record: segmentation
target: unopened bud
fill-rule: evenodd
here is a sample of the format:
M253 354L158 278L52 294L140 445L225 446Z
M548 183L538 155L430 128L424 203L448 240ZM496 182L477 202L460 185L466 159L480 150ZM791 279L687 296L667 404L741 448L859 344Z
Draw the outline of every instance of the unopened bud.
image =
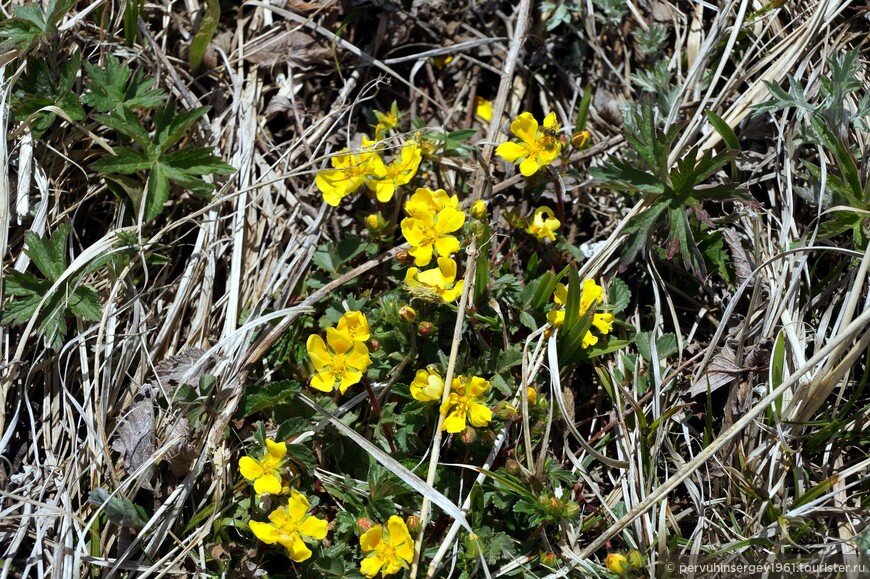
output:
M414 515L409 515L406 520L406 524L411 535L418 535L422 529L421 521L419 516Z
M368 230L372 233L376 233L382 230L387 224L380 212L376 214L372 214L368 215L365 219L365 223Z
M537 403L537 391L531 387L527 387L527 394L528 402L529 406L535 406Z
M606 556L605 565L608 570L619 575L624 575L628 569L628 562L626 557L619 553L611 553Z
M478 438L477 433L473 427L469 426L462 432L461 437L462 441L467 445L473 444Z
M545 552L540 554L540 563L545 566L552 568L556 566L556 555L552 552Z
M502 419L508 419L512 418L517 415L517 409L505 401L500 401L496 404L495 411L495 415Z
M505 463L505 469L510 475L517 476L521 474L521 468L519 463L516 459L508 458Z
M471 216L476 219L484 219L487 214L487 206L485 202L481 200L477 200L472 206L470 210Z
M576 133L572 136L571 141L572 146L577 149L582 149L586 147L589 141L590 137L590 132L585 130Z
M357 526L358 530L361 535L363 534L375 526L376 526L372 520L362 517L357 520Z
M633 569L638 569L644 566L644 558L642 554L637 550L631 550L627 556L629 567Z
M374 338L373 338L368 341L368 344L370 351L376 352L380 349L380 345L378 340Z
M396 255L396 259L400 264L405 265L410 265L414 260L407 250L402 249L402 250L397 251Z
M417 314L415 310L411 306L407 305L403 305L399 310L399 316L404 322L408 323L412 323L416 322L417 318Z
M431 336L434 332L434 326L431 322L423 321L418 324L418 331L419 335L423 337L427 337Z

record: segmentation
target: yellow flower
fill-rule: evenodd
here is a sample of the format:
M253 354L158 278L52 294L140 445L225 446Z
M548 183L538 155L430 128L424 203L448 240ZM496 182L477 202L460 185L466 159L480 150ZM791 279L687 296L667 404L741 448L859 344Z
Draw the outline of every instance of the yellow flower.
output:
M487 123L491 121L493 112L491 101L485 99L479 96L475 96L475 111L478 116Z
M572 135L571 142L572 146L578 149L582 149L585 148L589 141L590 137L590 133L587 129L576 133Z
M496 149L496 153L510 163L515 163L520 160L520 173L527 177L533 175L543 166L549 165L559 156L561 149L561 143L557 137L559 127L556 120L555 113L551 112L544 120L543 129L539 128L538 122L530 112L523 112L511 124L511 132L520 139L521 143L513 142L507 142L502 144Z
M361 311L348 311L340 319L337 325L337 330L347 336L355 342L366 342L370 337L370 330L367 318Z
M283 466L287 449L285 441L277 443L267 438L266 443L266 453L262 459L255 459L248 456L242 457L239 461L239 470L243 477L250 481L254 481L254 491L260 495L268 493L273 494L280 494L282 490L281 477L276 473Z
M454 60L454 56L449 54L445 55L436 56L432 58L432 63L440 72L443 68Z
M535 406L537 403L537 391L531 387L527 387L527 398L529 406Z
M382 230L388 225L384 218L380 212L379 212L375 214L370 214L366 216L364 221L366 226L370 233L376 234Z
M422 160L422 152L417 143L412 141L403 147L398 158L394 158L389 164L385 165L382 159L377 154L372 157L370 163L370 172L375 178L368 182L368 188L375 192L378 202L387 202L391 200L397 188L410 182L415 175Z
M410 385L410 390L413 398L421 402L440 401L444 390L444 383L443 379L435 368L431 366L425 369L418 370L413 381Z
M490 388L490 383L482 378L474 376L469 379L464 376L460 376L452 380L451 393L447 401L440 408L441 413L447 416L443 428L450 433L457 433L463 431L466 427L466 419L474 427L486 426L492 419L492 411L485 405L478 401L483 394Z
M375 111L374 113L378 121L377 125L375 127L375 140L383 138L386 132L398 126L400 121L398 111L397 103L394 100L390 111L386 113Z
M457 238L449 234L460 229L465 221L465 213L457 209L458 201L457 196L449 197L442 189L435 192L420 187L404 206L410 216L401 221L402 234L411 246L408 252L415 260L416 266L426 266L431 260L435 250L439 256L448 257L460 249L460 243Z
M405 523L400 517L394 515L387 521L387 532L385 537L383 526L376 525L359 537L362 551L369 554L361 563L360 571L368 578L373 578L380 572L384 576L395 574L412 562L414 553L413 541Z
M627 559L625 556L619 553L611 553L606 556L605 565L608 570L619 575L623 575L628 571Z
M547 207L539 207L534 212L531 223L528 226L527 231L539 240L547 239L551 241L555 241L555 231L561 226L561 222L555 217L553 211Z
M453 259L440 256L437 260L438 267L421 272L415 267L409 268L406 274L405 282L412 291L421 290L419 297L433 301L437 300L429 292L434 292L443 302L451 302L455 300L461 295L465 280L454 281L457 273L457 264Z
M303 537L319 540L325 539L327 532L327 521L307 514L310 505L306 497L297 491L292 489L287 507L281 507L269 514L270 523L250 521L249 526L251 530L258 539L268 544L282 544L288 551L289 557L296 562L302 562L311 557L312 553L304 541Z
M604 290L591 279L583 281L582 287L579 312L582 317L593 304L602 302L604 298ZM603 335L610 333L614 317L612 313L593 313L592 325ZM564 322L565 314L564 307L550 311L547 315L548 320L554 327L560 327ZM558 284L554 292L553 300L559 306L563 306L567 301L567 287L563 284ZM588 330L581 343L582 349L598 343L598 337Z
M447 208L459 210L459 203L458 196L449 196L444 189L440 189L433 191L427 188L417 188L414 194L408 200L405 205L405 210L410 217L420 219L426 218L431 219L441 211Z
M311 380L311 387L327 392L333 391L338 380L340 392L344 394L348 387L357 383L361 380L363 374L371 363L367 347L361 342L354 342L349 335L334 328L328 328L326 344L320 336L315 334L310 336L307 341L307 350L317 373Z
M332 206L338 206L341 200L348 195L354 192L366 182L370 173L370 161L375 157L379 157L373 149L374 142L363 136L363 149L357 152L342 150L344 154L332 157L331 162L333 169L320 171L315 178L315 183L322 194L325 202Z

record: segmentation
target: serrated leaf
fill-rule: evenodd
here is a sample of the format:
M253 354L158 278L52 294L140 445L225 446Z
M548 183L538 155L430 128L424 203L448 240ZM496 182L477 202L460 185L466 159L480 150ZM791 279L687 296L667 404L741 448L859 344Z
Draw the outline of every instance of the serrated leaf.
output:
M155 141L161 153L165 152L183 138L189 129L202 117L210 110L210 107L200 107L179 113L175 116L175 106L157 112L159 113L155 115L155 122L156 128Z
M66 268L66 261L65 254L67 238L71 228L68 223L61 224L51 237L40 237L32 232L27 232L25 253L33 260L34 264L47 279L53 282L60 278Z
M218 157L212 154L210 149L206 148L197 148L191 149L185 148L170 154L161 156L161 162L172 167L177 170L191 175L224 174L232 174L236 170L231 166L224 162Z
M119 495L111 496L103 489L99 488L89 492L89 502L98 507L102 507L109 519L115 524L136 529L140 529L144 527L146 522L142 517L137 507L127 498Z
M618 278L611 279L608 295L608 304L610 307L610 312L615 314L624 310L628 305L631 298L631 294L630 290L625 282Z
M149 159L140 151L126 147L119 147L115 149L115 155L106 155L101 158L92 164L91 168L97 171L105 173L115 173L123 175L127 175L150 169L154 166L154 161Z
M292 402L300 391L301 387L298 382L286 380L270 383L261 388L249 387L245 392L241 401L238 414L240 418L247 417L264 409Z
M102 311L98 293L93 288L86 286L79 286L74 292L69 301L68 307L76 316L88 321L100 321L102 317Z
M121 106L144 108L153 108L161 104L165 96L162 90L153 88L154 80L146 77L139 69L133 74L128 65L110 54L106 59L104 68L85 62L84 67L92 80L85 85L87 92L80 97L83 102L103 113L110 112Z

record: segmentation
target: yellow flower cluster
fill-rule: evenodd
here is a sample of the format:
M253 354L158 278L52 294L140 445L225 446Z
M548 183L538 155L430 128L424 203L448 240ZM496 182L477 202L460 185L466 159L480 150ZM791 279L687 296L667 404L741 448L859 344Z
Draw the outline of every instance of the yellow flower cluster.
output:
M465 213L459 209L458 196L450 196L442 189L434 191L426 188L418 188L405 205L405 210L408 216L401 221L402 233L410 245L408 254L414 258L416 267L409 268L404 281L412 291L424 297L428 294L434 297L435 301L451 302L458 298L462 292L463 280L456 280L457 264L450 256L460 249L460 241L452 234L462 228L466 218ZM423 271L418 267L428 265L437 253L437 267Z
M491 388L490 382L477 376L468 377L459 375L452 380L451 391L446 402L441 405L440 412L447 417L442 428L450 433L458 433L465 430L468 422L474 427L482 427L488 425L493 416L491 409L481 402L485 393ZM445 385L444 381L436 369L431 366L425 369L418 370L415 377L410 386L410 390L413 398L422 402L441 401Z
M556 120L555 113L551 112L544 120L542 128L531 113L523 112L511 124L511 132L521 141L502 143L496 150L497 154L510 163L519 163L521 175L528 177L535 174L541 167L549 165L557 159L561 151L562 144L558 136L559 126Z
M306 497L297 491L292 490L286 507L280 507L269 514L269 522L249 521L249 528L258 539L267 544L280 544L286 548L289 556L294 562L302 562L311 557L312 552L306 544L305 538L321 541L326 537L328 524L326 520L308 514L310 504Z
M353 193L365 184L372 191L380 202L390 202L398 188L410 182L416 174L422 160L423 150L416 140L407 141L402 147L398 155L386 163L381 155L384 133L398 124L398 117L392 113L379 113L379 122L376 128L376 140L373 141L363 134L361 148L354 151L342 150L340 154L331 158L332 169L320 171L315 178L315 182L326 203L332 206L338 206L343 198Z
M579 313L581 317L592 307L602 303L604 298L604 290L591 279L586 279L583 283L579 309ZM564 322L565 316L564 306L567 302L567 287L561 283L556 286L553 297L556 307L547 314L548 321L555 327L561 327ZM611 331L614 315L608 312L593 314L592 325L600 334L605 335ZM581 347L586 348L596 344L599 338L589 330L582 340Z
M352 311L344 314L335 328L328 328L326 342L317 334L310 335L306 344L309 357L317 373L311 378L311 387L326 392L332 392L337 384L342 395L351 386L359 382L371 363L368 348L365 343L371 337L367 318L362 312Z

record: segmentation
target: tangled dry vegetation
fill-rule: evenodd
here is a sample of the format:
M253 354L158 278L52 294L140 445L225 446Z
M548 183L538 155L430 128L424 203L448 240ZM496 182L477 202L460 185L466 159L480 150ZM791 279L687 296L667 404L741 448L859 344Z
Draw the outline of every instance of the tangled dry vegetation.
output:
M660 575L665 561L860 561L867 546L867 349L870 344L867 129L866 10L847 1L676 3L656 0L535 3L411 1L109 3L53 0L5 6L2 26L0 219L3 299L0 410L0 577L360 576L361 534L397 514L409 528L418 553L395 570L407 577ZM355 148L395 101L401 123L384 142L393 155L406 138L429 143L415 186L446 189L471 211L462 234L457 305L429 304L404 287L402 204L376 202L362 192L328 206L314 180L344 147ZM288 441L284 484L305 494L330 531L307 544L315 554L306 559L260 541L248 528L286 500L258 497L239 471L240 457L260 457L266 439ZM347 311L369 312L372 370L345 395L312 389L311 339ZM454 435L440 431L437 408L414 401L408 385L429 364L447 376L478 373L492 383L492 423ZM610 288L604 304L618 320L603 349L570 357L548 317L557 280L568 285L568 307L586 278ZM520 113L529 111L539 120L553 111L564 146L560 161L528 178L494 154ZM556 242L530 236L527 219L542 205L561 221ZM364 219L380 209L382 223Z

